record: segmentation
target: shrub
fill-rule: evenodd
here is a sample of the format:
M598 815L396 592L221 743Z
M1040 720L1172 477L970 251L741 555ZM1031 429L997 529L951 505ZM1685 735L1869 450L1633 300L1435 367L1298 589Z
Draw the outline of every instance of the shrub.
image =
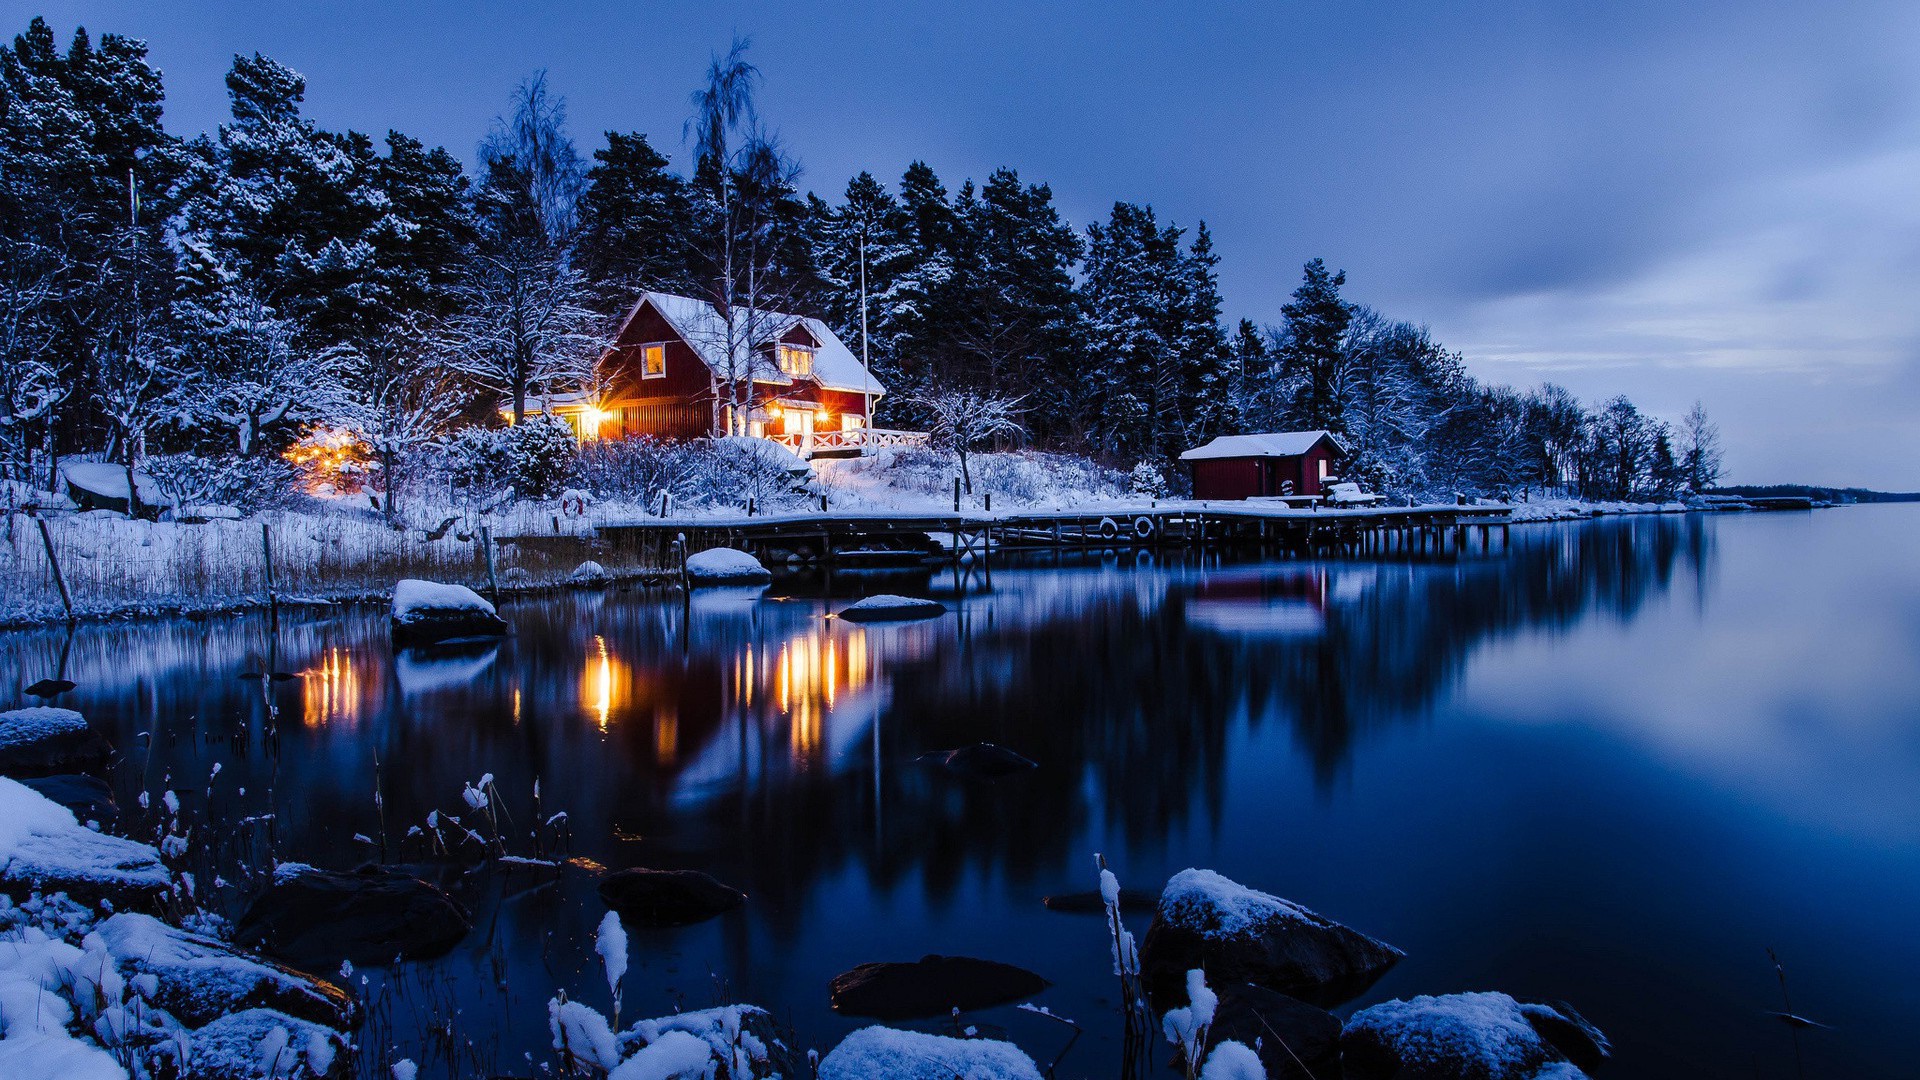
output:
M286 462L274 457L205 456L192 453L149 456L141 470L152 476L175 506L216 504L233 506L248 513L280 504L294 493L295 469Z
M566 420L549 414L536 414L528 416L509 430L507 458L508 475L517 494L525 498L541 499L556 495L571 483L577 465L578 447L573 428Z
M1166 496L1168 485L1163 467L1151 461L1142 461L1135 465L1129 476L1129 489L1131 494L1138 497L1159 498Z
M682 499L692 496L697 452L689 443L664 441L650 436L594 441L580 446L578 461L579 480L599 498L621 499L651 505L660 491L665 490Z

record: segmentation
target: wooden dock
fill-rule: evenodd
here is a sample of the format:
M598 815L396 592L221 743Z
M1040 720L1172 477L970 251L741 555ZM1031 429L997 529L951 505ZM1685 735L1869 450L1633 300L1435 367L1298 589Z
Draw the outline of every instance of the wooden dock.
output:
M830 509L750 515L649 518L600 525L597 531L602 542L673 565L674 554L724 546L749 551L766 562L793 560L840 566L976 558L991 552L1178 548L1319 557L1448 557L1505 549L1512 512L1508 506L1431 505L1407 507L1319 508L1263 503L1164 502L1137 506L1065 511L914 513Z

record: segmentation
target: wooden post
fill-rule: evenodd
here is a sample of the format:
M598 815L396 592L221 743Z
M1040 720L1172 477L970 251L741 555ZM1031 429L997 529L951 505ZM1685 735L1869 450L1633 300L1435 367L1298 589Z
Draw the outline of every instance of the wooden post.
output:
M270 537L270 529L268 524L264 519L261 523L261 529L263 556L265 571L265 581L270 607L277 607L277 594L275 585L273 565L273 554Z
M755 499L750 495L747 505L747 515L750 517L755 515Z
M481 525L479 532L492 599L497 602L499 598L499 586L497 576L491 529L489 525Z
M990 491L984 495L984 508L987 513L992 513L992 497Z
M954 481L954 500L953 498L954 511L957 515L961 510L961 478L955 476Z
M57 589L61 598L67 618L70 622L74 619L73 607L70 594L59 565L51 539L48 526L45 519L36 517L36 521Z

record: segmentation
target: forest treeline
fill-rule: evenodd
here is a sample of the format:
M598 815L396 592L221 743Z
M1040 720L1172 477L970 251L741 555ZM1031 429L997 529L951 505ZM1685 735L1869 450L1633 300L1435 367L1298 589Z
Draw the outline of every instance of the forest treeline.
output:
M941 394L960 390L1015 408L1022 442L1127 466L1145 460L1168 471L1179 451L1220 433L1329 428L1353 446L1352 476L1395 492L1559 490L1607 499L1671 494L1712 484L1720 468L1716 431L1700 407L1671 425L1620 397L1590 406L1553 384L1524 391L1480 382L1425 329L1348 300L1344 275L1310 260L1277 325L1223 319L1213 240L1203 222L1188 230L1130 202L1080 229L1062 215L1049 188L1008 169L951 184L917 161L892 183L862 172L830 199L802 191L798 164L760 122L744 42L716 59L690 102L691 175L681 175L646 134L611 132L587 155L567 132L564 103L538 74L515 89L469 168L458 155L405 135L325 131L303 113L304 78L265 55L237 56L226 78L232 116L214 132L182 137L163 126L164 85L138 39L78 30L64 46L40 18L0 54L0 450L10 478L29 479L60 455L88 452L127 462L162 452L226 464L272 460L315 425L354 433L390 472L459 426L525 410L532 395L589 386L614 326L642 288L700 296L726 309L786 311L823 317L857 350L865 342L888 393L880 422L924 426Z

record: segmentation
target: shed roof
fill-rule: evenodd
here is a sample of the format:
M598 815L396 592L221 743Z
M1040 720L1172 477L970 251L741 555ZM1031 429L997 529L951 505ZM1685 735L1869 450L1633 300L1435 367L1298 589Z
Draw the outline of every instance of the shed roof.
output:
M822 320L795 315L739 309L732 314L737 327L746 323L760 345L780 338L797 326L803 327L816 343L812 379L824 388L855 393L885 394L885 388ZM727 328L716 307L707 301L665 293L646 292L635 308L650 303L712 370L719 372L727 368L726 350ZM756 357L753 380L778 385L791 385L797 381L768 360Z
M1179 458L1186 461L1254 457L1289 457L1303 455L1322 439L1329 440L1340 453L1350 453L1349 448L1339 437L1325 430L1267 433L1220 436L1201 446L1183 452Z

